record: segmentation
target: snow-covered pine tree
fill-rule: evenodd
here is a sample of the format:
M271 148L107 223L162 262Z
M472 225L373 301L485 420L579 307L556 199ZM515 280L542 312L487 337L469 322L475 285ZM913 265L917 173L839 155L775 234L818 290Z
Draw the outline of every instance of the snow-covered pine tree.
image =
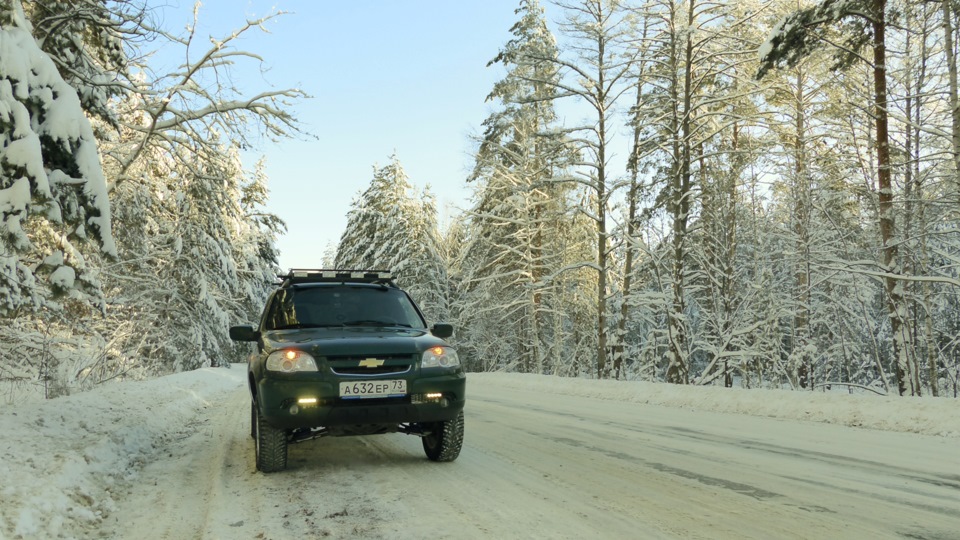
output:
M388 266L402 277L404 288L412 294L431 322L444 322L450 320L450 310L449 306L450 294L445 253L441 246L442 242L437 217L436 199L427 185L418 195L408 200L407 232L400 234L393 243L397 246L395 250L396 258Z
M64 393L71 366L61 360L72 351L85 350L85 340L75 336L72 321L89 315L90 308L103 309L104 301L96 269L88 262L99 254L111 257L116 255L106 183L98 153L96 137L75 88L61 75L55 62L40 46L20 0L0 0L0 321L0 380L21 384L41 382L44 396L51 397Z
M560 95L574 97L587 107L591 116L583 125L570 129L580 145L578 149L582 156L569 179L589 192L580 200L594 205L580 209L583 215L590 216L595 226L595 250L593 258L581 262L581 267L594 269L597 274L595 294L596 316L595 330L597 337L595 373L599 377L608 377L612 366L607 361L609 349L610 320L611 273L614 262L611 258L609 212L611 202L620 185L610 165L613 154L611 147L616 131L616 117L621 98L627 89L638 57L638 50L630 43L634 36L633 15L626 2L619 0L582 0L556 3L563 11L564 20L560 24L560 31L570 42L557 59L542 57L537 59L556 63L560 73L559 82L543 81L555 86Z
M845 22L849 24L838 53L844 66L860 60L859 52L869 45L873 85L872 101L873 105L878 217L881 256L877 264L878 272L883 275L884 291L891 331L892 354L896 367L900 395L916 395L920 392L914 348L914 337L907 319L907 304L904 297L903 269L899 254L899 242L896 231L889 120L887 45L887 0L824 0L810 8L797 10L781 22L760 49L761 63L758 78L782 64L793 65L821 43L824 27Z
M394 258L393 249L397 246L388 242L396 239L400 231L406 230L406 222L407 200L412 197L413 188L396 155L390 157L391 162L384 167L373 166L373 177L368 187L353 200L347 214L347 223L338 245L335 262L336 268L351 269L388 269Z
M440 246L434 198L426 188L417 196L396 155L392 155L390 164L383 167L374 167L374 174L369 187L355 198L347 215L347 224L339 244L335 261L336 268L353 269L387 269L396 273L398 283L411 293L432 322L437 322L449 316L448 299L449 294L444 253Z
M284 221L274 214L267 211L269 200L268 178L265 170L266 164L264 159L260 159L240 187L241 194L240 207L241 214L235 217L233 223L234 239L232 240L240 287L243 294L243 307L234 315L240 320L243 316L254 317L259 314L268 295L272 291L279 265L279 252L276 245L278 238L286 229Z
M167 46L182 47L188 52L184 65L139 82L136 92L117 104L119 133L103 143L116 212L121 261L105 270L111 274L112 303L120 319L111 341L120 341L115 368L156 373L243 360L226 334L230 325L255 319L276 269L275 239L283 223L262 209L266 195L264 168L260 163L249 182L239 159L240 147L248 148L252 136L282 137L300 129L288 111L289 100L304 96L299 90L270 90L246 98L235 88L221 83L242 58L263 61L255 54L234 48L239 37L269 21L271 15L247 22L224 39L211 39L209 48L195 55L196 23L182 37L164 33L159 37ZM138 313L141 317L124 317L120 314ZM142 66L145 75L157 73Z
M58 308L58 296L102 307L97 276L88 267L84 254L99 251L109 256L117 254L111 229L110 209L105 180L93 131L74 89L62 78L53 60L39 47L19 0L4 0L0 5L0 172L0 311L0 317L9 317L34 311L42 307ZM91 242L99 248L87 249Z
M832 371L839 375L838 366L850 365L853 359L868 359L872 382L885 382L871 337L872 293L868 278L836 272L834 261L867 259L866 239L857 214L862 210L852 204L858 190L855 179L860 176L847 149L856 147L857 136L845 136L853 125L860 123L848 105L861 80L857 72L838 78L830 72L823 54L818 52L790 69L764 79L765 104L771 119L766 125L771 138L765 164L776 173L768 218L783 227L764 226L772 243L765 251L783 254L782 262L773 270L785 289L779 300L782 320L782 366L768 372L771 383L789 384L792 388L813 389ZM791 10L796 5L788 2L784 5Z
M758 84L753 79L757 61L755 55L744 53L765 37L752 14L763 11L762 4L745 1L718 5L707 2L693 2L683 16L694 23L683 38L683 64L690 64L692 87L684 86L683 95L689 94L687 110L692 127L683 144L691 147L691 167L695 172L694 186L688 197L699 200L699 214L691 218L688 260L690 289L687 293L697 315L691 319L691 349L698 356L690 366L694 380L703 385L719 379L726 386L731 386L738 366L757 354L748 344L759 323L756 312L764 309L754 288L748 287L741 256L741 223L749 219L745 188L763 159L766 140Z
M242 354L227 337L229 325L253 320L260 308L277 271L275 237L283 223L263 209L267 190L261 167L249 181L244 174L237 146L223 144L210 154L202 147L180 147L181 157L161 156L149 163L149 171L136 171L139 181L120 184L114 192L117 222L126 224L118 233L122 259L103 272L110 285L110 321L125 332L119 355L104 373L122 369L123 362L134 362L130 367L141 373L162 373L243 360Z
M749 322L732 317L738 301L735 273L737 200L741 177L754 152L745 141L756 137L751 131L758 115L751 99L757 88L743 68L745 44L751 42L750 17L740 17L752 8L734 4L696 1L672 2L654 0L637 11L643 33L640 78L636 84L645 91L633 110L635 126L642 127L636 159L651 173L655 195L648 218L666 219L670 226L665 239L671 249L669 274L657 273L669 287L671 303L667 324L667 381L684 384L704 369L709 380L720 358L733 353L735 324Z
M480 140L471 181L475 183L475 194L459 256L459 310L465 348L487 348L482 357L485 365L541 373L551 365L546 353L556 322L566 315L549 307L558 293L560 261L561 229L569 223L566 197L572 186L560 181L560 174L575 158L572 146L557 127L554 105L559 81L556 43L546 24L542 7L534 0L522 1L516 13L521 17L511 30L513 37L488 65L502 64L508 71L494 86L487 99L501 106L484 121L485 133ZM496 352L481 344L498 334ZM505 336L497 330L505 327L513 330Z
M49 55L68 84L76 90L85 111L115 129L118 125L115 109L110 105L110 100L124 95L133 90L134 85L130 80L128 51L132 50L132 43L146 36L143 27L146 16L146 5L137 0L22 0L27 15L33 26L36 39L42 50Z

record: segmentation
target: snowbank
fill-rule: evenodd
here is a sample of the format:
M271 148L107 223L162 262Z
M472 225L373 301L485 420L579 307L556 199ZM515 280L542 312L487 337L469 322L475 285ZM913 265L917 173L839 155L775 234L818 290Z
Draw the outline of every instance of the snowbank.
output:
M521 374L487 373L481 374L470 374L470 378L494 381L501 386L567 395L708 411L821 422L856 427L948 437L960 437L960 399L923 397L918 398L853 394L842 392L820 392L686 386L632 381L596 380L574 379Z
M26 404L0 410L0 538L64 538L81 537L98 526L101 519L115 508L115 500L123 496L122 484L134 480L141 463L153 459L165 440L176 437L219 396L242 387L245 365L233 369L209 368L148 381L107 384L89 392L38 403Z

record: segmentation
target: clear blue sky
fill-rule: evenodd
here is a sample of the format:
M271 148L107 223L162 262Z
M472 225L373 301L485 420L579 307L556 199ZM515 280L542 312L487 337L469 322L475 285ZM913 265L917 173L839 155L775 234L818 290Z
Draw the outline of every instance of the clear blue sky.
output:
M520 0L206 0L200 8L200 35L218 37L250 20L278 10L290 12L267 23L270 33L256 32L238 42L238 47L262 56L268 71L262 75L254 61L236 66L234 74L237 83L250 91L268 88L300 88L314 97L297 104L293 113L318 140L290 140L275 144L267 142L257 151L266 156L271 192L270 210L286 221L289 230L279 241L281 268L319 266L325 247L339 240L351 200L370 183L374 164L385 165L395 151L415 187L431 186L445 220L444 206L465 207L469 192L465 179L471 164L472 136L482 132L481 124L492 109L485 99L495 81L503 76L502 66L485 67L510 37ZM162 10L165 28L178 32L191 20L193 3L187 0L170 0Z

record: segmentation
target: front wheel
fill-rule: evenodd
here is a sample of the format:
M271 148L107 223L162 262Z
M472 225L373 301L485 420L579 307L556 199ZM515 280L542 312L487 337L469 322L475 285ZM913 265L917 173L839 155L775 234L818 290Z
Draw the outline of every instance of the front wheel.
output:
M430 433L422 437L422 442L425 453L430 460L438 462L447 462L454 461L459 455L462 446L464 426L464 418L462 410L455 419L439 422L424 424L424 429Z
M287 464L288 444L286 432L270 425L263 417L258 406L254 404L254 413L256 421L254 425L255 431L255 450L256 468L262 472L267 473L284 470Z
M250 435L252 439L256 440L257 436L257 409L256 411L257 405L255 401L251 399L250 418Z

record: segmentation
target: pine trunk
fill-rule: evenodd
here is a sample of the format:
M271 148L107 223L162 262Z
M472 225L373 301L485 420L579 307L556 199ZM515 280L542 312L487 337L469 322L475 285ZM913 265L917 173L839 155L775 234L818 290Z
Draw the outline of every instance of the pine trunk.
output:
M607 354L608 340L607 317L607 250L606 207L607 202L606 153L607 134L606 129L606 120L608 103L605 59L606 55L606 34L600 34L597 43L597 57L599 61L597 68L597 83L595 101L598 115L597 138L597 177L596 181L597 201L597 259L598 267L597 296L597 325L598 331L597 354L597 378L608 377ZM598 4L597 17L598 23L604 20L602 4Z
M801 388L810 388L810 372L806 356L801 350L808 344L809 332L810 286L810 243L809 239L810 187L807 176L806 139L806 97L804 93L805 75L802 66L796 69L797 79L797 86L795 94L795 120L796 138L794 151L795 165L795 199L794 204L795 218L794 229L796 236L798 260L795 270L796 297L799 303L794 319L794 340L793 345L795 357L801 359L797 369L797 380Z
M631 173L631 180L627 197L628 209L627 227L624 240L625 256L622 295L622 299L616 335L616 344L614 348L614 373L617 380L621 376L627 323L629 312L628 300L631 292L634 254L635 250L632 244L636 233L638 177L639 161L640 125L635 121L633 140L632 156L628 165ZM638 110L643 99L642 85L638 83L635 106ZM647 32L645 27L644 36Z
M667 382L679 384L688 384L689 378L686 351L685 290L685 245L690 206L691 170L691 115L693 75L692 71L693 43L692 37L688 35L685 40L684 58L683 93L679 122L680 128L680 140L674 142L674 156L677 161L673 178L674 185L671 191L673 214L672 239L673 262L672 283L672 311L670 319L670 338L669 363L667 371ZM688 8L687 27L692 28L694 20L694 2L690 1Z
M879 198L879 225L881 237L883 278L891 327L894 359L900 395L918 395L919 389L916 384L910 353L912 342L909 325L905 324L907 306L904 298L902 281L897 277L900 273L898 248L895 237L895 223L888 126L885 33L885 0L874 0L875 19L872 24L874 33L874 77L876 134Z

